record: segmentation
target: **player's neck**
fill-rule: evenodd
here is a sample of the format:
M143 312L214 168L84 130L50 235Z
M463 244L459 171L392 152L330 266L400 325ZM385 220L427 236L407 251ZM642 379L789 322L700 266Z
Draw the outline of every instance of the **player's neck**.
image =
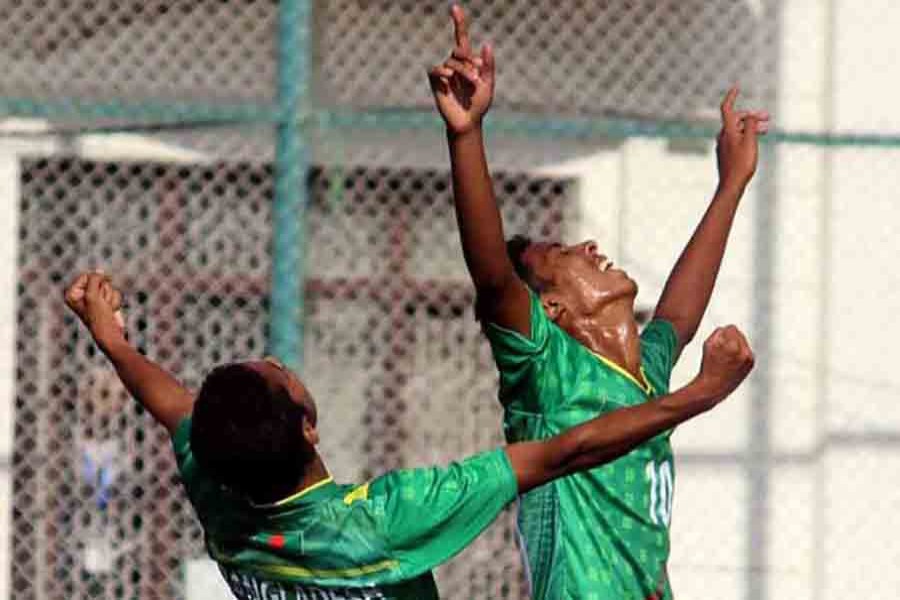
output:
M252 503L258 506L272 506L280 504L284 500L294 497L304 491L327 479L330 475L320 457L316 454L315 458L311 462L299 484L292 489L279 488L262 491L254 495L249 498Z
M641 351L638 327L633 308L633 302L617 302L606 307L597 314L581 316L573 320L566 328L567 332L591 351L616 363L641 382Z
M320 456L316 454L300 483L294 491L294 494L301 492L313 486L330 477L330 475Z

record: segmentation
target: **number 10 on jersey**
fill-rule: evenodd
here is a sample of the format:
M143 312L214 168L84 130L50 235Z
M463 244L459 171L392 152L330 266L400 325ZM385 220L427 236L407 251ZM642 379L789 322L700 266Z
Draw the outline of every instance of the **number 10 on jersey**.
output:
M651 461L646 464L646 472L650 487L649 515L653 524L668 526L671 518L674 482L671 462L665 461L658 463Z

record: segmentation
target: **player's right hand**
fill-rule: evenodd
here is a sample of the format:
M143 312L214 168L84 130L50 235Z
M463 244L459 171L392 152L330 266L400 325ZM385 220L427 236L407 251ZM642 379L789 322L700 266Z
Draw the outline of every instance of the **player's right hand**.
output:
M67 288L64 295L66 304L87 327L98 344L103 348L108 344L119 339L124 339L124 319L121 311L122 293L113 286L108 276L99 271L80 273Z
M465 15L460 5L453 5L451 12L455 33L455 46L447 60L429 69L428 74L431 87L438 108L450 131L457 134L465 133L479 127L493 100L495 67L493 51L490 45L485 44L477 54L473 51L469 37Z
M700 372L698 379L717 401L721 401L737 388L751 371L754 365L754 355L746 338L738 328L733 325L717 328L706 340L703 347L703 357Z
M736 86L730 89L723 100L721 106L722 127L718 136L716 150L720 184L726 186L735 185L742 189L750 182L757 168L759 150L758 136L767 134L769 127L769 113L761 110L735 110L735 104L739 91Z

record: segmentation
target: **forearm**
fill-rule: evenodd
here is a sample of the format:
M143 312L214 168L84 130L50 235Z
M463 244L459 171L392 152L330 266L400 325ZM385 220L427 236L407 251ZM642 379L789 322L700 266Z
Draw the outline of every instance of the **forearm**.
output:
M120 379L130 394L149 411L154 418L172 433L183 418L190 414L193 403L193 396L180 382L154 362L148 359L134 348L123 337L104 342L98 341L98 345L113 365Z
M720 185L705 214L679 258L667 281L654 316L670 321L677 331L680 343L684 345L692 339L696 332L708 305L718 275L740 199L744 189L744 185L724 183Z
M629 452L646 441L712 408L721 399L706 391L703 385L696 380L686 386L670 394L637 406L623 408L585 423L562 434L573 438L566 442L574 447L561 466L566 474L594 467L611 461Z
M648 440L713 407L721 398L712 393L698 378L692 383L670 394L640 405L618 409L577 426L549 440L516 444L508 447L507 451L518 478L521 493L555 479L576 472L596 467L621 457Z
M476 288L480 290L496 289L505 285L515 273L506 253L505 242L501 216L495 197L486 157L482 129L476 127L462 134L448 132L455 208L466 263Z

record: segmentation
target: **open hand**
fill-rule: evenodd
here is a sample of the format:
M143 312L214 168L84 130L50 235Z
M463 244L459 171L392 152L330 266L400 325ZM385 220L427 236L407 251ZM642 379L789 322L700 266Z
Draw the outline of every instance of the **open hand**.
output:
M707 391L718 401L722 400L735 390L751 371L754 365L754 356L747 340L738 328L733 325L717 328L704 343L702 364L697 380L702 383Z
M477 55L472 49L464 12L460 5L453 5L451 12L455 33L455 46L449 58L442 63L431 68L428 72L431 88L435 98L436 104L450 131L457 134L465 133L479 126L493 99L495 66L493 51L490 45L485 44Z
M80 273L65 291L65 301L68 306L88 328L102 350L110 342L124 338L124 319L121 311L122 295L112 284L108 276L99 271Z
M767 133L769 126L769 114L765 111L738 111L733 108L739 92L738 87L733 87L727 93L721 105L722 127L717 139L717 155L720 185L734 185L742 189L750 182L756 170L758 158L758 136Z

